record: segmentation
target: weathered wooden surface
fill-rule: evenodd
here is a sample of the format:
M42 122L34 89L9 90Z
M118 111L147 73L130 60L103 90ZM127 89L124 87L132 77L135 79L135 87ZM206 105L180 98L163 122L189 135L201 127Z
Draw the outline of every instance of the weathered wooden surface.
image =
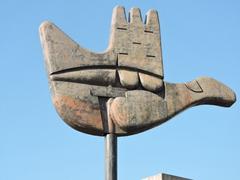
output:
M228 107L232 105L236 99L235 93L229 88L223 84L211 78L204 77L185 83L169 83L164 80L160 34L158 15L155 10L150 10L147 14L145 22L143 23L140 11L138 8L131 9L128 20L127 20L124 8L117 6L113 12L110 40L109 46L105 52L97 54L81 47L51 22L44 22L40 28L40 34L52 95L52 99L57 111L64 121L75 129L85 133L102 136L112 133L118 136L124 136L139 133L159 125L165 122L178 113L189 107L204 104L210 104Z
M166 174L161 173L163 174L160 174L153 176L142 179L143 180L191 180L186 178L170 175Z

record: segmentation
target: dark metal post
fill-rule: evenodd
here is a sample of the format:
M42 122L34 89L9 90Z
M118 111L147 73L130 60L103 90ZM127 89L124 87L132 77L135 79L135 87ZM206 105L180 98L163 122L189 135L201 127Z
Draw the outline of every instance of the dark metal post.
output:
M107 134L105 137L105 180L117 180L117 136L113 134Z

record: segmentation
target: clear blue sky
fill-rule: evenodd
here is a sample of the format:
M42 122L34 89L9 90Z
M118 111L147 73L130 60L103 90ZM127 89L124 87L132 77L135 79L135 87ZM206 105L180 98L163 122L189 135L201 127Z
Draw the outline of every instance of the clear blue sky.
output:
M160 17L164 64L165 80L171 82L183 82L191 80L203 75L214 77L231 87L239 96L240 92L240 43L240 0L207 0L195 1L191 0L173 1L162 0L134 1L97 1L58 0L24 1L2 0L0 7L0 65L1 69L0 108L0 180L99 180L104 179L104 138L91 136L73 130L65 124L58 116L51 102L38 32L38 28L42 21L51 20L81 45L94 51L102 51L107 47L110 27L111 16L113 7L119 4L125 6L127 11L134 6L141 8L143 16L151 8L158 10ZM200 106L187 110L161 126L141 134L119 139L119 180L139 180L144 177L163 172L191 178L198 180L232 180L240 179L240 106L238 102L230 108L224 108L212 106Z

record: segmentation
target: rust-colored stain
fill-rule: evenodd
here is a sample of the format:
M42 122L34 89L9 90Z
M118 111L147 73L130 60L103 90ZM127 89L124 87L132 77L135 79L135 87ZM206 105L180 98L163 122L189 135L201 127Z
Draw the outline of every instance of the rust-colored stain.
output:
M82 100L75 99L69 96L57 95L55 95L53 101L56 108L61 117L69 124L75 126L83 127L88 129L91 131L99 131L103 133L103 129L101 115L99 108L98 108L90 103Z

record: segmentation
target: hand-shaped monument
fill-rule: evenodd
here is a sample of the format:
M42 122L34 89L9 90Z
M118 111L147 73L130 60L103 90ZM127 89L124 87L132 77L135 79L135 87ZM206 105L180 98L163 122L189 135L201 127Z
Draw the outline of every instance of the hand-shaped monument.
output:
M117 180L117 165L116 167L117 155L116 149L117 144L116 140L117 136L126 136L143 132L159 125L167 121L180 112L190 107L205 104L209 104L227 107L231 106L236 100L235 93L229 88L215 79L207 77L201 77L186 83L171 83L164 81L163 63L158 14L155 10L151 10L146 14L145 24L142 20L139 8L131 8L127 21L124 8L119 6L114 9L112 19L110 40L109 45L105 52L101 53L95 53L83 48L69 37L51 22L44 22L40 27L40 34L49 80L53 103L60 117L69 125L76 130L93 135L102 136L106 136L106 180Z

